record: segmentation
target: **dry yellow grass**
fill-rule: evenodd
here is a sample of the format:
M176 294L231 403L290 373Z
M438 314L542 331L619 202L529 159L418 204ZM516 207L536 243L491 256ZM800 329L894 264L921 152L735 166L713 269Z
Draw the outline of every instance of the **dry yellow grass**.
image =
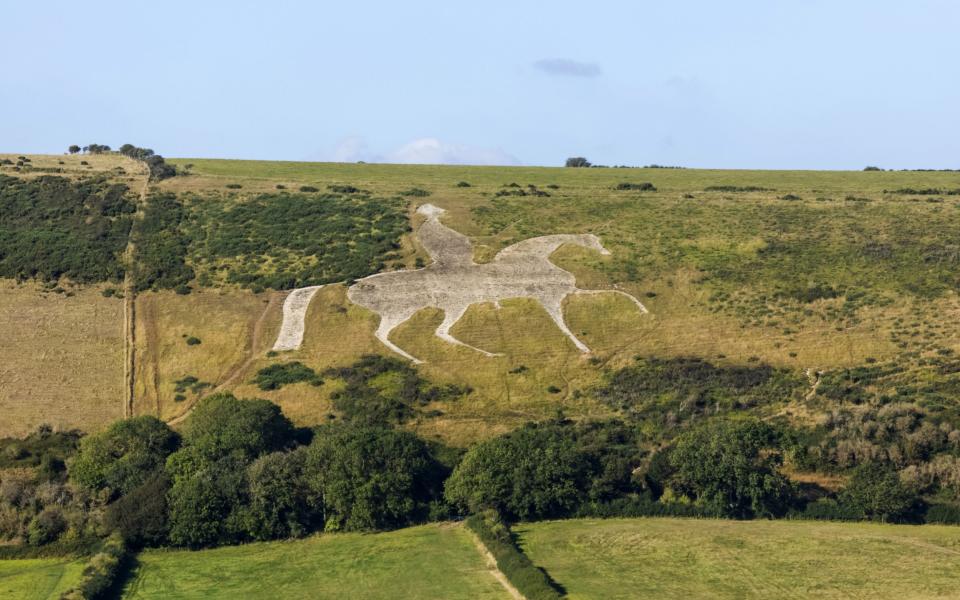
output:
M123 415L123 355L122 300L103 297L101 285L77 289L72 297L45 291L37 284L17 284L9 280L0 280L0 331L4 332L0 352L0 436L23 435L45 422L61 429L78 428L96 430Z
M268 306L269 294L254 294L248 291L233 290L228 293L215 290L203 290L180 296L171 292L147 292L139 295L136 304L136 357L135 414L152 414L165 419L176 417L209 388L196 395L190 389L183 393L187 400L176 401L175 382L189 376L216 386L224 382L245 359L249 348L254 327ZM269 325L262 337L271 341L279 324L279 311L273 311L265 319ZM185 340L195 336L201 343L189 346Z

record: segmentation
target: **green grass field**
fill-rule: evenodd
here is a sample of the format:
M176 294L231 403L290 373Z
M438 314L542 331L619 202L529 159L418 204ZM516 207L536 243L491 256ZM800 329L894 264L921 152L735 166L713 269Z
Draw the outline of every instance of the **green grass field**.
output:
M0 598L7 600L55 600L65 591L78 582L84 566L83 560L59 559L24 559L20 560L0 560Z
M468 533L459 525L442 524L425 526L378 534L323 534L299 541L263 543L201 551L147 551L138 556L139 566L123 597L130 599L302 598L415 599L437 598L466 600L509 597L490 572Z
M748 521L661 519L559 520L516 526L521 545L532 561L565 587L571 600L597 599L688 598L709 599L792 598L919 599L960 597L960 531L955 527L785 521Z

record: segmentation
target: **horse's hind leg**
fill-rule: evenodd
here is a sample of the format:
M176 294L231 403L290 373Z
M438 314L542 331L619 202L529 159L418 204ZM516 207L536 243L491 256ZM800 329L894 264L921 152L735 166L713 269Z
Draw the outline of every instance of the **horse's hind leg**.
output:
M444 307L444 319L435 331L436 336L450 343L466 347L491 357L500 356L499 354L495 354L465 343L457 339L450 334L450 330L455 323L462 317L469 306L458 306Z
M400 324L409 319L411 315L384 315L381 315L380 323L374 335L385 345L394 352L404 357L417 364L423 363L422 361L411 355L389 340L389 333Z
M541 303L558 327L574 344L582 353L589 353L590 349L577 338L568 327L564 320L562 308L562 302L566 294L565 295L543 298L538 298Z

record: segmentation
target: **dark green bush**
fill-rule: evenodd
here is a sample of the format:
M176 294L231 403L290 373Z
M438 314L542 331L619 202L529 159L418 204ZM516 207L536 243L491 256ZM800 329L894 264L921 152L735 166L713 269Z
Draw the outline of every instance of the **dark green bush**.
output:
M285 385L303 382L307 382L315 386L323 385L323 380L310 368L298 361L274 364L259 370L253 381L260 389L266 391L279 389Z
M432 195L429 191L414 187L400 192L400 196L415 197L426 197Z
M35 516L30 522L27 529L27 539L28 543L34 546L39 546L53 542L67 529L67 522L59 508L53 507L47 507Z
M305 193L312 193L319 192L319 189L313 186L300 186L298 191Z
M960 525L960 507L955 505L939 504L933 504L928 507L924 517L924 522L929 523Z
M613 188L618 191L656 191L656 187L650 182L636 183L622 182L618 184Z

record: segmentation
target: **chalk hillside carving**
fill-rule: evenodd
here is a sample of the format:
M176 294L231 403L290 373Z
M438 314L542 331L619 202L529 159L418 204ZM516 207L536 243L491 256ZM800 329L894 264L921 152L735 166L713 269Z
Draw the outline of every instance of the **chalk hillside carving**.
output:
M472 304L491 303L498 307L501 300L513 298L533 298L541 304L559 328L581 352L587 353L591 350L573 334L564 321L561 302L570 294L616 293L629 297L643 314L648 312L644 305L633 296L618 290L584 290L577 288L574 275L550 263L549 256L563 244L575 244L609 255L597 236L590 234L566 234L542 236L521 241L500 251L490 263L478 264L473 261L473 247L468 238L442 224L439 217L446 211L431 204L423 204L417 212L427 218L418 231L420 241L432 259L432 263L422 269L387 272L373 275L360 280L348 288L347 296L354 303L379 314L380 322L375 334L380 341L393 351L416 363L422 362L389 340L390 332L423 308L438 308L444 312L444 319L435 332L436 336L447 342L467 347L488 356L494 354L467 344L451 336L450 330Z

